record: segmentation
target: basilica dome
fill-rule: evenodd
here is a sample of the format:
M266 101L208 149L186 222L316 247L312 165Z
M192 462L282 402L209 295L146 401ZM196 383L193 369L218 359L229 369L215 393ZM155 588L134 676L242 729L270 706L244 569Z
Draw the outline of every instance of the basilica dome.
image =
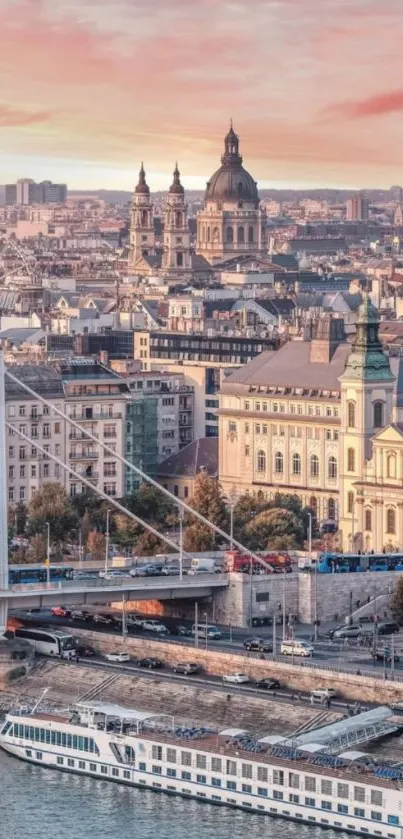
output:
M225 138L225 150L221 160L222 165L212 176L207 185L205 196L205 201L214 201L218 202L227 201L239 202L244 200L258 202L259 198L256 183L252 177L242 166L242 157L239 153L239 139L231 125L230 130Z

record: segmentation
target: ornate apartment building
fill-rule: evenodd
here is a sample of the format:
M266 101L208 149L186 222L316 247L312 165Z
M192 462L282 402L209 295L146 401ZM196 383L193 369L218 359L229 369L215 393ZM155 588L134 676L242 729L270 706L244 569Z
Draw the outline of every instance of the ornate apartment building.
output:
M387 546L403 548L403 361L399 358L389 360L378 337L379 316L367 297L358 311L357 332L353 345L347 344L344 335L343 321L326 317L319 322L316 335L312 341L290 342L276 352L263 353L244 367L229 376L221 386L219 416L219 477L225 492L249 492L269 498L279 491L298 494L302 501L316 510L318 520L338 520L344 550L381 550Z

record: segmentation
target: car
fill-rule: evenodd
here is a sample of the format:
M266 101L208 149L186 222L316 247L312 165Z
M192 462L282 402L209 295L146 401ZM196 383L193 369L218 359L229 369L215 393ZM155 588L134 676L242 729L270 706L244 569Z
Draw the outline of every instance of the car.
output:
M265 690L275 690L281 688L280 682L276 679L271 678L269 677L265 677L254 682L254 687L258 689Z
M179 566L175 565L167 565L163 567L161 571L161 575L168 576L179 576L180 571Z
M272 652L273 648L272 643L263 639L259 638L254 638L245 640L243 646L248 651Z
M179 663L173 666L173 672L176 673L186 675L192 675L200 672L200 667L197 663L185 662L183 663Z
M117 652L106 653L105 657L108 661L122 663L130 661L130 655L126 652L121 651Z
M110 625L114 622L112 617L110 616L98 613L96 613L91 616L89 616L89 619L93 621L94 623L99 624Z
M385 648L377 650L372 651L372 656L375 661L380 661L391 662L393 657L394 662L400 662L400 656L392 651L391 647L385 647Z
M54 616L61 617L70 618L72 614L70 610L62 606L56 606L51 608L51 614Z
M335 697L338 692L336 688L326 688L319 688L311 690L311 696L315 700L322 702L326 702L326 701Z
M112 570L104 571L100 571L99 573L99 577L105 579L109 579L127 577L129 574L129 572L122 570L114 569Z
M76 620L87 621L90 617L89 613L85 611L76 609L75 609L71 611L71 615L70 616L73 621Z
M146 657L148 658L139 659L136 663L138 667L150 669L155 669L163 667L163 662L157 658L153 657Z
M174 633L183 637L188 637L192 636L191 628L187 626L183 625L179 625L173 630L172 630Z
M147 631L154 632L158 634L168 634L169 631L167 627L159 621L150 619L146 619L141 621L142 630Z
M363 633L363 628L359 625L352 625L350 626L341 627L335 630L332 636L333 640L342 640L352 638L359 638Z
M377 635L389 635L397 633L400 629L399 624L393 621L385 621L383 622L379 622L376 626L376 631L375 629Z
M246 684L250 682L250 677L243 673L237 672L232 674L224 674L222 678L223 682L233 684Z
M146 570L145 568L140 566L141 567L136 567L131 569L129 573L131 577L143 577L147 575Z
M78 644L76 648L76 652L77 656L85 658L94 656L96 653L95 649L89 645L85 644Z

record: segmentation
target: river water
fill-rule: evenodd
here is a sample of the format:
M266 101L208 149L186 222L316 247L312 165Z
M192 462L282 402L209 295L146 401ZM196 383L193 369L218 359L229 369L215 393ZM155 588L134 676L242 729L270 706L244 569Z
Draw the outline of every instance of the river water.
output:
M0 752L0 836L6 839L263 839L326 839L347 839L345 834L252 814L144 790L129 788L108 782L29 765Z

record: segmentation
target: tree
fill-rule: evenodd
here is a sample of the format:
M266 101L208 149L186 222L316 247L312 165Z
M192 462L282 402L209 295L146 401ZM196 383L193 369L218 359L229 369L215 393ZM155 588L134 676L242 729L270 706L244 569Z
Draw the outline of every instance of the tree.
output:
M396 584L395 588L391 597L390 604L391 611L395 619L400 626L403 626L403 577L399 577Z
M88 536L87 543L87 548L88 552L91 556L91 558L100 561L105 561L106 541L104 534L99 532L95 530L91 530Z
M287 538L288 547L297 547L302 545L305 536L302 521L295 513L285 509L279 508L271 508L254 517L245 528L245 533L247 537L247 546L254 550L270 550L272 547L272 540L275 539L277 545L279 539Z
M91 530L91 518L88 509L86 509L81 521L82 540L82 544L85 545L87 544L88 537Z
M163 553L166 548L165 543L157 538L155 535L148 531L144 531L142 535L137 539L136 546L136 552L137 556L153 556L158 553Z
M236 539L243 543L247 537L245 534L245 528L256 515L270 508L270 502L257 498L248 494L244 494L238 498L233 511L234 523L234 534Z
M64 541L72 531L77 529L79 524L78 516L72 507L64 487L60 483L45 482L40 490L33 495L28 508L28 529L30 534L44 533L48 522L50 526L51 541Z
M206 526L199 522L189 526L184 530L183 539L183 547L186 552L203 552L214 549L215 537L213 532Z
M124 498L122 503L127 509L146 521L151 524L161 523L165 523L167 516L173 513L175 509L174 505L160 489L143 482L137 492Z
M47 557L47 543L43 534L37 532L31 539L28 553L29 561L35 564L39 564L44 563Z

